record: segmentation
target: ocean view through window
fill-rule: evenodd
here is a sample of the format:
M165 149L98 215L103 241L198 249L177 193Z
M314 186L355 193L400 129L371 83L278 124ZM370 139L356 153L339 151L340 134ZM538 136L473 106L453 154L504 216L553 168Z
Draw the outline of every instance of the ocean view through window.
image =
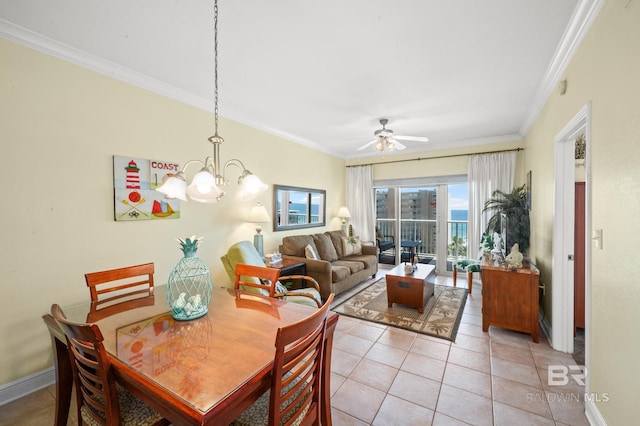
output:
M380 263L396 263L410 261L407 246L411 246L407 242L418 242L415 252L420 263L432 263L440 273L452 271L451 266L457 258L466 258L468 254L467 242L468 218L468 186L465 182L427 186L395 187L388 186L375 188L377 235L389 237L396 242L394 247L380 253Z

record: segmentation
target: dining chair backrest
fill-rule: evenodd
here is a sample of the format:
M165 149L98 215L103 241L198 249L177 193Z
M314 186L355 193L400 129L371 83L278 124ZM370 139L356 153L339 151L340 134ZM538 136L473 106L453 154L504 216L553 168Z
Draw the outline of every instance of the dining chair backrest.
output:
M324 344L327 314L334 297L333 292L322 307L305 319L278 329L275 344L276 351L272 373L272 380L269 405L269 425L279 425L283 422L289 422L295 419L293 423L302 425L319 424L321 416L321 391L322 375L330 373L323 370Z
M276 284L279 278L280 270L276 268L269 268L261 266L257 266L244 264L236 264L235 269L235 274L234 289L239 290L251 291L251 289L256 289L259 293L273 297L276 291Z
M154 263L148 263L139 265L90 273L85 274L86 285L90 288L91 302L106 302L110 300L107 296L119 297L122 293L133 294L138 293L152 295L154 287Z
M93 419L100 424L106 424L106 419L112 419L117 425L120 417L120 408L115 379L110 368L110 364L103 343L103 336L97 324L77 324L67 320L65 315L59 305L54 304L51 309L51 314L59 325L66 337L76 388L76 393L78 416L78 423L81 424L82 420L81 409L85 409Z
M52 343L56 382L56 409L54 425L66 425L69 413L71 396L73 379L66 343L66 338L52 314L44 314L42 318L49 331Z
M59 305L55 304L51 308L51 314L64 334L66 339L76 391L78 424L118 425L127 424L147 424L151 425L168 424L168 421L124 390L119 392L107 353L103 343L104 338L97 324L93 323L86 323L82 324L69 321Z

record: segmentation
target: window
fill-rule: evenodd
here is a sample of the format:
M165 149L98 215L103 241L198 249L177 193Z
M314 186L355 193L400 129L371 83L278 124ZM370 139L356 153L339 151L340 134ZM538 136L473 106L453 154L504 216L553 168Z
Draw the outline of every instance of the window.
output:
M467 258L468 187L465 176L450 177L448 183L438 183L423 185L403 185L402 181L393 182L394 186L375 187L376 205L376 224L380 234L393 236L396 247L381 252L379 262L393 264L409 261L410 244L418 243L415 251L420 262L436 264L437 272L451 271L451 265L457 258Z

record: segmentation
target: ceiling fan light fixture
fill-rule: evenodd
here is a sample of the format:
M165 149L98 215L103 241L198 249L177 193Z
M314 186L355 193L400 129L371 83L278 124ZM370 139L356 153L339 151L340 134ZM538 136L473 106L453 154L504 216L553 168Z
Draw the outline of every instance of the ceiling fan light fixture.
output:
M393 141L389 139L385 139L386 141L386 147L389 152L395 148L395 145Z

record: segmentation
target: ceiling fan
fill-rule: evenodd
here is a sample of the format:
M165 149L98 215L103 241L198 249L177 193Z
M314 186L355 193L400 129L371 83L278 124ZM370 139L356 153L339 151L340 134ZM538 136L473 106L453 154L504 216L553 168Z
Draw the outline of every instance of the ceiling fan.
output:
M394 135L394 131L385 127L388 122L388 119L382 117L379 121L383 129L379 129L374 132L375 139L358 148L357 150L362 150L372 145L373 145L377 151L385 153L394 150L402 150L407 147L398 140L424 142L428 142L428 137Z

